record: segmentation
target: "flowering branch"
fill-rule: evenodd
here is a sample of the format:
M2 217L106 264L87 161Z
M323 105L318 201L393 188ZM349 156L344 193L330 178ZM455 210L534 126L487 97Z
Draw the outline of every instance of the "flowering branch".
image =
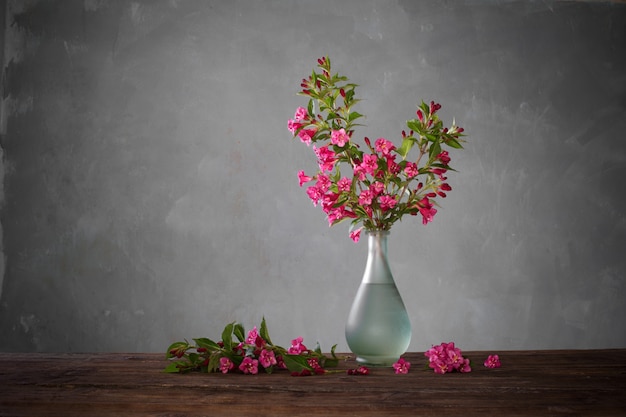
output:
M418 106L415 119L407 121L408 133L402 130L402 140L399 147L385 138L379 138L372 144L369 138L363 138L367 149L363 150L352 140L357 122L363 115L351 109L359 100L354 97L357 85L349 82L347 77L332 73L330 59L325 57L318 60L319 73L315 69L308 78L302 80L300 94L309 98L307 107L298 107L293 118L288 121L288 127L293 135L309 146L313 143L313 149L318 161L319 170L314 176L308 176L302 171L298 172L300 186L306 183L315 182L305 190L315 206L320 204L331 226L348 219L352 221L350 236L355 241L359 240L361 230L389 230L393 224L407 214L414 215L421 214L424 225L432 220L437 211L434 207L436 197L444 198L452 188L447 182L446 174L450 167L450 157L444 146L460 149L464 130L453 122L450 127L444 127L437 113L442 106L432 100L429 105L423 102ZM417 149L417 157L411 160L408 155L413 148ZM343 176L341 170L342 166L351 172L351 176Z
M270 338L264 317L258 331L255 326L246 336L242 325L238 323L230 323L223 329L221 341L215 342L207 338L193 339L195 345L185 341L172 343L167 349L166 358L171 360L170 364L165 368L165 372L172 373L183 373L192 371L229 373L238 371L245 374L257 374L261 369L270 374L277 369L287 369L294 375L300 375L323 374L329 372L326 368L337 366L339 359L335 354L336 345L331 348L331 356L327 356L322 353L319 345L313 350L308 349L303 343L302 336L292 340L292 345L287 349L273 344Z

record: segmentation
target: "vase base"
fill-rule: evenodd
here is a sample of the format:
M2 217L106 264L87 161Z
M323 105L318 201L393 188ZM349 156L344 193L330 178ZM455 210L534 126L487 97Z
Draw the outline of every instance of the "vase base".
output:
M360 365L375 367L391 367L394 363L398 361L399 357L393 356L361 355L356 357L356 362Z

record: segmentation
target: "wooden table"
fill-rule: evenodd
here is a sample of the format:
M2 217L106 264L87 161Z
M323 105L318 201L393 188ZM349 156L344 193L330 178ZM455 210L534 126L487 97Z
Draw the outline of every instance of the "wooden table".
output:
M463 352L472 362L472 373L439 375L426 368L426 359L422 353L411 353L404 356L413 365L407 375L396 375L391 368L372 368L369 376L359 376L340 373L321 376L293 377L286 371L270 375L216 374L167 374L162 371L167 362L161 354L42 354L0 353L0 416L90 416L307 416L311 415L372 416L413 415L460 416L483 415L512 416L532 415L543 416L557 415L626 416L626 349L602 350ZM487 369L482 364L488 353L500 353L502 368ZM354 361L340 363L340 369L355 368Z

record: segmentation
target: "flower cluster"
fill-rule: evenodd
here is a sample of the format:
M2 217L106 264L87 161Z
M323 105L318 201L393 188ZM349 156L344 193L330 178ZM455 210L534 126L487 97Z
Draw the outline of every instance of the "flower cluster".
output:
M196 344L191 344L187 341L174 343L169 346L166 353L166 358L172 361L164 370L171 373L184 372L196 370L204 372L220 372L224 373L237 372L245 374L257 374L261 371L271 373L276 369L287 369L295 376L322 374L328 372L327 368L337 366L339 359L334 352L336 346L332 346L330 358L322 353L319 345L313 350L305 347L302 336L292 340L291 345L288 349L273 344L268 333L264 318L258 331L256 326L245 335L243 326L238 323L232 323L227 325L222 333L222 340L218 342L205 338L193 339Z
M444 343L432 347L424 353L429 360L429 367L433 369L435 373L442 374L449 372L457 371L465 373L471 371L470 363L469 359L463 357L460 349L454 346L454 342Z
M356 84L349 83L347 78L338 74L332 75L330 59L325 57L318 60L319 73L315 69L311 76L302 80L300 94L309 98L307 107L298 107L293 118L288 121L288 128L293 135L312 148L316 156L319 169L315 175L309 176L303 171L298 172L299 184L312 183L306 188L306 193L315 206L320 205L331 226L347 219L351 220L350 236L355 242L359 240L361 230L389 230L393 224L406 214L421 215L423 224L432 221L437 211L434 207L436 198L444 198L451 189L446 174L450 169L450 154L442 147L461 148L463 129L454 123L449 127L444 127L438 115L441 105L433 101L419 104L415 119L407 121L408 132L402 131L400 147L385 138L379 138L372 143L368 137L364 138L365 150L352 140L357 120L364 116L351 109L359 100L355 98ZM417 157L410 160L408 156L412 148L417 149ZM341 167L347 167L348 175L342 174Z

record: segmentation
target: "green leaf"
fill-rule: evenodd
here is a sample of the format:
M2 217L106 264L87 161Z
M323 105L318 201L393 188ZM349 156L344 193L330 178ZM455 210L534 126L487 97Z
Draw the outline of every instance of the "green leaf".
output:
M219 345L213 341L207 338L199 338L197 339L193 339L197 346L211 350L220 349Z
M357 119L363 117L363 115L355 111L356 112L351 112L348 117L348 122L352 122L352 121Z
M286 367L292 372L300 372L305 369L310 370L312 369L308 362L306 357L301 355L295 355L285 354L283 356L283 360Z
M422 123L417 120L418 119L414 119L412 120L408 120L406 124L408 128L417 132L421 132L422 128Z
M180 373L179 364L178 362L173 362L169 364L168 365L164 370L164 372L169 373Z
M245 339L245 331L243 325L239 323L236 323L233 330L234 335L236 336L239 342L243 342Z
M402 156L402 158L406 158L406 157L413 146L415 142L413 138L411 137L408 137L404 138L402 143L400 147L396 151L398 154Z
M456 149L462 149L463 147L456 139L452 138L450 138L450 139L446 141L446 145Z
M228 324L224 329L222 333L222 341L224 345L224 349L228 351L232 351L232 338L234 327L234 322L229 324Z
M268 344L273 345L270 338L265 319L263 316L260 327L260 333L259 333L262 339L266 341Z

